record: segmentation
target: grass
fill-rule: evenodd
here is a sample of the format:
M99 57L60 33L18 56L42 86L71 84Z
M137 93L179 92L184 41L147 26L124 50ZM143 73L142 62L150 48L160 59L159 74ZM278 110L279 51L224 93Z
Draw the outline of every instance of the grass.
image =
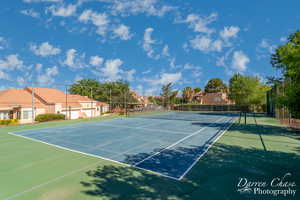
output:
M274 196L247 196L239 194L236 186L240 177L244 177L250 180L263 181L269 181L274 177L280 177L288 172L292 174L291 179L296 182L298 192L294 198L290 196L282 199L298 199L300 191L300 178L299 174L300 164L300 137L293 132L281 127L276 120L271 118L259 117L257 126L250 120L248 125L234 124L202 158L182 181L175 181L128 167L123 166L107 161L60 149L7 134L10 131L56 126L100 120L96 119L65 121L52 122L30 125L1 128L0 133L0 199L33 200L91 200L95 199L112 200L144 200L207 199L274 199Z

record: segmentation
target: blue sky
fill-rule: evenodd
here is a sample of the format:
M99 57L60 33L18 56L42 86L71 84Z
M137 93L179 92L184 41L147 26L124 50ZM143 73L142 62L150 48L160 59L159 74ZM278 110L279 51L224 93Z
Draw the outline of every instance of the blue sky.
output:
M69 1L65 0L9 0L0 2L0 89L15 87L22 87L34 84L41 87L53 87L62 88L61 84L69 84L82 78L92 78L103 81L127 80L133 89L144 95L158 94L163 83L174 82L174 89L181 89L186 86L203 87L210 78L220 77L227 82L233 73L239 72L244 74L258 76L263 79L267 76L279 76L280 72L274 70L270 64L270 54L279 45L284 44L286 37L300 28L300 1L292 0L287 3L280 1L263 0L243 1L234 0L222 1L212 0L208 1L192 0L80 0Z

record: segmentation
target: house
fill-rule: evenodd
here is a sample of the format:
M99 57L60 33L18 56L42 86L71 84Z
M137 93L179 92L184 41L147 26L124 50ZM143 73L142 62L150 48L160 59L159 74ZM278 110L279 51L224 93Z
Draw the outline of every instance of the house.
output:
M26 87L22 89L11 89L0 91L0 120L7 119L18 119L22 123L29 123L39 114L54 113L58 113L65 114L67 119L76 119L81 118L96 117L101 115L104 113L109 111L109 105L105 103L94 100L84 96L70 94L66 94L62 91L57 89L47 88L36 88Z
M234 101L233 101L228 98L228 94L224 92L210 93L206 93L201 91L201 92L196 93L192 99L200 104L205 105L231 105L235 104Z
M144 106L145 107L150 103L148 97L144 96L140 96L137 92L133 91L130 91L131 94L134 99L136 99L138 105L139 104L140 104Z

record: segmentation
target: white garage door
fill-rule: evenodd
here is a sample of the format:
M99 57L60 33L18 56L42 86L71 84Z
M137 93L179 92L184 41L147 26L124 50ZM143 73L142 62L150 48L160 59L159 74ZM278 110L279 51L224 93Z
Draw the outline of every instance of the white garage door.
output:
M91 117L92 115L92 111L90 110L83 110L81 111L85 113L87 117Z
M71 111L71 119L78 119L79 117L79 111Z

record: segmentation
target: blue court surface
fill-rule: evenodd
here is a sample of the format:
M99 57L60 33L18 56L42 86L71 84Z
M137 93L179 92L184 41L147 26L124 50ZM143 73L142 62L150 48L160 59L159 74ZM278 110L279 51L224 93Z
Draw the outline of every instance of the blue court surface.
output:
M186 114L178 113L174 113L152 115L162 117L159 119L149 117L129 118L120 118L112 120L97 122L93 122L57 127L29 130L11 133L29 139L42 142L62 148L106 159L149 171L171 178L179 180L183 178L193 166L206 152L211 145L228 129L235 119L235 115L190 113Z

